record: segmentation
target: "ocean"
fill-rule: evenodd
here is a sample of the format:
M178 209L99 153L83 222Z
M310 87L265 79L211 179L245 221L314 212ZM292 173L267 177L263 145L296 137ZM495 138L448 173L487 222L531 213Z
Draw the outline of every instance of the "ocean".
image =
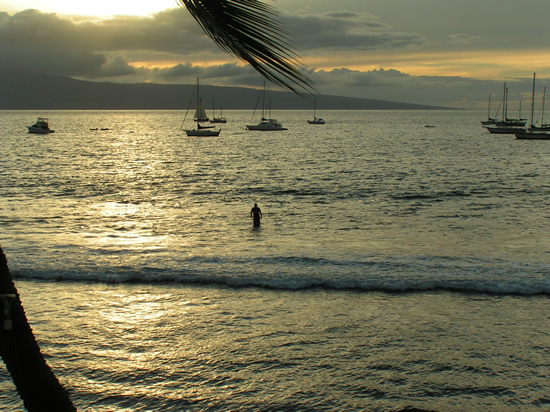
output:
M0 240L31 326L48 362L80 411L222 411L231 410L302 411L388 411L421 409L435 411L507 411L550 410L550 143L516 140L510 135L491 135L479 125L485 114L477 111L319 111L326 125L309 125L310 111L277 111L273 113L289 130L278 132L251 132L243 126L255 121L251 111L226 111L220 137L187 137L182 130L183 111L0 111ZM0 368L0 410L22 410L22 403L3 364ZM40 116L48 116L54 135L27 134L26 128ZM256 202L263 212L262 227L253 228L250 210Z

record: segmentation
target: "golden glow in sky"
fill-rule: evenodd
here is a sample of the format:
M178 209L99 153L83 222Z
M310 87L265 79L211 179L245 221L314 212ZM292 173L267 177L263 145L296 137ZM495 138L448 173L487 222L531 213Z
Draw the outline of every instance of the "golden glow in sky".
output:
M171 8L178 7L179 3L175 0L156 0L152 1L146 0L137 1L133 0L99 0L85 1L63 0L50 0L46 1L36 0L10 0L6 1L0 1L0 10L14 12L26 9L36 9L45 12L67 15L89 16L106 17L118 15L144 16L156 13Z
M333 53L329 56L320 56L313 58L304 58L303 61L312 67L329 71L345 67L353 70L368 71L383 68L393 68L414 76L460 76L481 79L493 80L496 74L503 76L524 76L526 72L525 62L529 62L529 70L545 74L550 64L550 52L541 52L537 50L524 49L504 51L493 50L487 51L437 52L396 53L392 51L370 51L365 59L346 53ZM368 60L375 62L370 64Z

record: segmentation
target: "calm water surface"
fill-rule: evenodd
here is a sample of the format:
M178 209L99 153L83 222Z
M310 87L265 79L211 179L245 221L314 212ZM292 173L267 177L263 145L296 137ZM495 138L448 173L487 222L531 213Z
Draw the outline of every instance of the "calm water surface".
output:
M226 410L230 409L293 410L393 410L410 406L435 410L546 410L550 403L549 367L550 219L550 145L545 141L516 141L510 136L492 136L479 126L484 113L461 111L333 111L321 113L327 125L307 125L311 112L274 112L289 130L270 134L243 130L252 113L241 111L223 113L229 120L218 138L187 138L180 128L184 113L175 111L55 112L48 114L55 135L27 135L25 128L45 113L0 111L0 207L1 241L29 318L48 360L80 410ZM9 408L22 407L5 369L0 400ZM249 212L256 201L265 215L260 229L253 229Z

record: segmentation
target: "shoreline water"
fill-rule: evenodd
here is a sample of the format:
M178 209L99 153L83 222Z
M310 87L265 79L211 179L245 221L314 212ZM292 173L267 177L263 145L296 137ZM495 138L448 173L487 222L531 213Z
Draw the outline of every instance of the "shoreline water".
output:
M151 410L177 410L182 407L192 410L266 409L315 407L320 410L400 410L408 407L431 410L500 409L544 409L549 401L545 396L548 349L544 342L548 340L548 298L541 296L495 296L434 292L412 293L355 293L323 290L289 291L208 286L96 284L19 280L18 284L29 318L52 366L81 409L120 410L124 404L142 405ZM120 397L122 387L132 388Z
M478 125L482 112L322 112L327 124L320 128L307 125L308 112L277 112L288 131L274 135L249 133L240 126L250 122L250 113L223 111L229 122L218 139L187 138L180 130L182 112L55 112L55 134L46 138L28 135L23 128L32 112L9 112L0 118L4 185L0 186L0 223L3 228L2 243L31 325L46 357L81 410L223 410L234 409L397 410L405 407L436 410L547 410L549 352L550 224L547 214L550 174L550 146L545 142L526 142L489 134ZM253 230L249 212L255 202L264 214L261 230ZM17 405L7 385L0 400ZM110 129L104 132L88 130L99 125Z

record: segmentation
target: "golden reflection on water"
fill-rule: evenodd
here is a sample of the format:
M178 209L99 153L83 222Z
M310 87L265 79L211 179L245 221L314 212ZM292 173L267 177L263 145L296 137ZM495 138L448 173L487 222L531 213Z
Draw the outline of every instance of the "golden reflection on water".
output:
M112 302L110 307L99 312L102 317L107 321L124 325L129 325L133 327L148 321L162 318L165 314L165 309L163 304L157 300L164 298L162 295L155 296L151 295L144 296L140 295L135 296L131 295L121 296Z
M546 299L436 293L412 294L356 293L323 291L294 292L167 285L116 285L22 281L18 286L37 337L62 381L70 388L79 407L83 409L101 405L107 411L111 397L118 411L128 399L136 410L141 406L156 410L179 410L189 399L206 409L219 410L238 409L244 405L256 410L260 404L274 404L280 398L296 396L297 387L335 405L333 409L390 409L395 403L418 397L417 388L456 388L468 391L474 381L479 388L515 387L514 391L542 396L540 377L545 364L544 342L547 328L534 326L548 324ZM499 398L465 394L457 397L440 396L433 399L432 410L449 410L459 401L472 411L503 403L506 393ZM390 394L387 404L382 399L362 396L366 387Z

